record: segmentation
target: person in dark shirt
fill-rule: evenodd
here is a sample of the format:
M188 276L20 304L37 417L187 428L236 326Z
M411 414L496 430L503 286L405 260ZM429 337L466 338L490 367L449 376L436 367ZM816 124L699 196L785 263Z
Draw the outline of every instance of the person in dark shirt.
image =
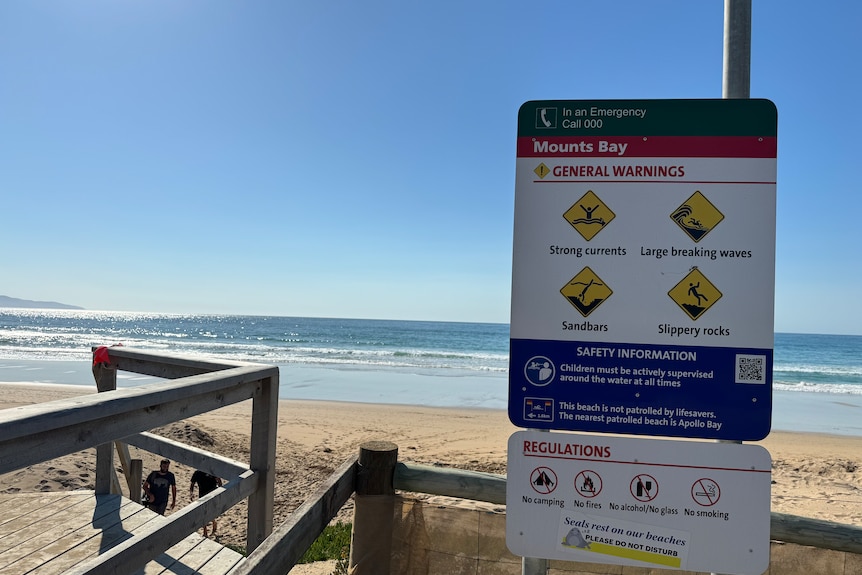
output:
M143 488L148 500L147 507L164 516L167 507L169 490L172 496L170 508L173 510L176 504L176 482L174 474L169 471L170 461L164 458L160 463L160 470L151 472L144 483Z
M194 489L196 483L198 485L199 497L203 497L222 485L222 480L201 470L196 470L191 477L190 490L190 498L194 501ZM212 525L212 533L215 538L217 535L217 521L213 518ZM203 530L204 537L208 537L208 523L205 523Z

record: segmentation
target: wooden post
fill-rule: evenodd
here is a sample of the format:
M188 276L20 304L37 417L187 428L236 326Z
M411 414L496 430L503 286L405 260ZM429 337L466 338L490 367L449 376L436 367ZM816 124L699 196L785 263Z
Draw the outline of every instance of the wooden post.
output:
M131 500L137 502L142 502L143 494L142 484L143 476L142 459L132 459L130 462L129 471L127 477L127 481Z
M116 481L113 465L113 446L111 442L96 446L96 469L95 494L107 494L112 493L112 486ZM116 369L106 364L99 363L93 365L92 369L96 384L99 392L116 390Z
M259 486L248 498L247 536L246 540L248 553L260 546L273 530L273 503L275 491L275 466L277 431L277 418L279 381L277 371L274 376L262 380L257 391L253 396L251 434L250 468L261 475Z
M357 575L389 575L390 571L393 522L395 504L394 473L397 460L398 448L396 444L386 441L372 441L361 444L359 453L353 527L349 563L349 573Z
M136 501L135 492L132 488L133 481L131 463L131 455L127 444L119 441L114 441L114 445L121 465L126 482L129 486L129 498ZM121 490L118 494L122 494Z

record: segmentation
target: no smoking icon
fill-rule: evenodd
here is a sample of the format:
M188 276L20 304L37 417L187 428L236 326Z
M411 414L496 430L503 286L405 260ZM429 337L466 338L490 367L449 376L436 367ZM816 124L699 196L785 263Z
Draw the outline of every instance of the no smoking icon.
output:
M697 504L706 507L714 505L717 503L720 497L720 488L716 482L707 478L701 478L692 485L691 492L692 497Z

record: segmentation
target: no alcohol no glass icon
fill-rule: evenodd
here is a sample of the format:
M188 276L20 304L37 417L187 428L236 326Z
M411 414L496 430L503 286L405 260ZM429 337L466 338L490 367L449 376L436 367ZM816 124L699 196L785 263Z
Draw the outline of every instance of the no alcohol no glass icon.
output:
M654 477L647 474L637 474L632 480L630 484L630 489L631 493L638 501L645 502L653 500L658 494L658 484Z

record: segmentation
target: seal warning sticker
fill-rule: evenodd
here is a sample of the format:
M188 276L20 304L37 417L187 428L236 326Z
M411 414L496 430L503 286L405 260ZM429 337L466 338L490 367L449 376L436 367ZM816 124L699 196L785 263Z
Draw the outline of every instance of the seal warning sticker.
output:
M665 528L619 519L595 516L576 511L569 511L562 514L558 534L558 549L582 552L578 555L573 555L574 560L589 561L588 553L619 557L636 561L644 565L656 567L685 568L687 562L688 550L692 544L691 534L680 530ZM596 562L605 562L596 557Z

